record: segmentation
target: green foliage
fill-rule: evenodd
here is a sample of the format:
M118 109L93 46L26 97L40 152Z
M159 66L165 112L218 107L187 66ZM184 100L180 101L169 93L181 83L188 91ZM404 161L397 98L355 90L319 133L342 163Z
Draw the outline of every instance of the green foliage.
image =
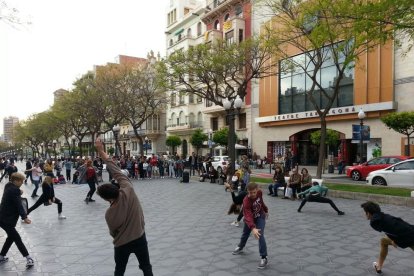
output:
M382 155L382 151L380 147L377 147L373 149L372 152L373 157L380 157Z
M401 112L397 113L397 112L390 113L382 117L381 120L389 129L392 129L397 132L406 135L406 136L410 136L414 131L414 112L410 111L412 112Z
M228 128L222 128L214 133L212 139L216 144L222 145L227 147L228 143Z
M167 137L166 141L166 145L172 148L172 151L175 152L175 147L179 146L183 143L182 142L179 136L173 135L171 135Z
M190 142L197 150L197 155L199 150L203 145L203 142L207 140L208 140L208 138L207 134L203 133L202 130L203 129L197 129L192 135L190 138Z
M338 132L334 130L330 129L327 129L325 143L326 145L333 146L337 145L339 143L339 139L340 137ZM322 131L318 130L311 133L310 138L311 142L316 145L320 145L321 139L321 132Z
M115 153L115 149L113 147L109 147L111 148L108 148L108 153L109 155L113 155Z
M388 195L393 196L410 197L411 195L411 190L407 188L387 187L367 185L342 184L332 184L326 183L328 184L323 184L332 190L336 190L352 192L365 193L371 194Z

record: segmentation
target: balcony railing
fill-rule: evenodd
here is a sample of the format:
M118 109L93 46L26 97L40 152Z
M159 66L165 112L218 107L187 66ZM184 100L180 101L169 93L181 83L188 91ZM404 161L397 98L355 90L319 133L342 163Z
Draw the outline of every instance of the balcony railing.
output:
M188 123L172 124L167 125L167 129L172 130L192 129L195 128L202 128L203 126L202 122L192 122Z

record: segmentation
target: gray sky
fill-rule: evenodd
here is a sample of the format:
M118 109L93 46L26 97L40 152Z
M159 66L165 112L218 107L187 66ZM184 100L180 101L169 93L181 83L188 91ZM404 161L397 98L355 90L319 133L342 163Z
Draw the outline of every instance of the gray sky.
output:
M155 0L149 1L129 0L7 0L8 5L18 9L20 18L32 22L30 26L20 26L14 28L0 20L0 133L3 133L3 118L7 116L16 116L20 119L25 119L32 114L47 110L53 104L53 92L58 89L71 89L73 82L83 74L97 65L114 62L115 57L121 54L145 58L150 50L165 56L165 44L166 14L168 0Z

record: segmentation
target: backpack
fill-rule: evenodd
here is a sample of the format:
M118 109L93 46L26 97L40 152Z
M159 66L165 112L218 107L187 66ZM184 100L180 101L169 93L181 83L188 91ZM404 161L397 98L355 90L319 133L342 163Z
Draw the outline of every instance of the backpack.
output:
M96 173L94 169L94 168L91 167L87 169L86 173L86 177L87 181L94 180L95 178Z

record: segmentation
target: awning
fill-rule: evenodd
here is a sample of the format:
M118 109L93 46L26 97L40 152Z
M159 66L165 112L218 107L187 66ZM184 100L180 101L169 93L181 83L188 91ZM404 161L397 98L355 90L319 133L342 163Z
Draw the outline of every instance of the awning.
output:
M183 28L174 33L174 35L178 35L182 33L184 30Z

